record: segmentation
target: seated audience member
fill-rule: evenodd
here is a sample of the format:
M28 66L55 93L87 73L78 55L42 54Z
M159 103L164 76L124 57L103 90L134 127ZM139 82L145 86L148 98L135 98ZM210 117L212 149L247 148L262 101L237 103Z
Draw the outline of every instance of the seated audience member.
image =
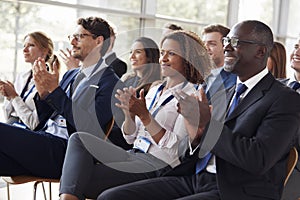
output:
M58 85L58 70L56 64L48 71L44 59L40 57L34 62L33 69L33 77L38 94L34 98L40 123L37 127L41 127L39 131L32 131L0 123L0 176L29 175L48 178L60 178L68 139L71 134L76 131L85 131L95 135L101 138L101 130L105 130L108 123L112 117L111 102L114 101L112 96L115 92L113 91L119 81L112 69L102 62L101 58L105 53L109 45L110 29L109 25L105 20L96 17L78 18L76 30L69 38L72 46L71 52L73 57L79 59L82 63L81 71L79 74L79 69L69 70ZM80 84L79 80L80 74L85 74L86 76Z
M136 90L131 87L118 90L116 95L120 102L118 106L123 109L125 116L125 120L122 127L123 134L127 141L134 144L134 148L130 151L126 151L93 136L87 133L77 133L71 136L69 143L60 184L60 199L76 199L95 198L104 190L111 187L135 181L158 176L158 172L161 168L168 169L175 167L179 164L178 155L178 143L187 135L182 116L177 111L177 100L172 94L179 89L189 94L194 94L195 89L193 84L203 82L203 78L201 74L207 75L210 67L210 60L203 44L199 37L194 34L189 32L179 31L170 34L164 37L161 43L161 53L160 60L162 75L166 77L164 82L151 88L144 98L144 90L140 90L140 97L136 98Z
M223 45L222 41L223 37L226 37L230 30L230 29L222 25L218 24L212 24L205 27L204 28L202 32L202 39L207 49L209 55L213 61L215 65L214 68L219 69L223 67L224 65L224 56Z
M205 27L202 32L202 38L205 45L207 49L209 55L215 65L213 67L210 74L205 81L206 85L205 89L208 91L207 96L212 97L218 90L224 86L225 88L229 88L235 84L236 80L236 75L232 73L225 71L223 67L224 65L224 53L222 39L229 33L230 29L222 25L218 24L212 24ZM213 88L211 87L212 83L214 86Z
M212 105L212 113L203 93L202 100L197 101L199 108L199 121L195 119L193 110L195 110L195 98L178 91L177 96L183 96L179 101L178 111L184 116L186 127L195 127L188 131L189 135L185 157L181 164L167 172L161 177L131 183L106 190L99 196L97 200L120 199L142 199L146 200L159 199L198 199L215 200L219 199L226 200L256 200L269 199L280 200L286 175L286 169L289 152L292 146L295 134L299 131L300 103L300 96L276 80L266 68L266 63L273 44L273 35L271 29L263 23L255 20L248 20L236 24L231 30L227 37L223 39L225 54L225 62L224 69L237 75L237 86L225 95L229 97L227 101L217 103ZM218 120L214 117L225 107L228 112L224 113L225 121ZM216 143L210 147L212 151L205 153L210 148L203 141L208 137Z
M274 44L271 52L269 58L268 56L267 66L268 70L272 73L275 78L281 79L285 79L286 77L286 51L284 45L278 42L274 42Z
M123 61L118 58L117 57L115 52L113 52L113 48L115 43L116 37L116 33L115 33L113 28L111 26L111 28L110 46L105 56L105 61L107 65L111 65L111 66L114 70L118 77L121 78L127 71L127 64Z
M300 42L300 38L298 38L297 41L294 46L294 49L291 54L290 58L290 62L291 66L294 70L294 71L293 75L289 78L282 81L298 93L300 93ZM283 193L282 200L296 199L300 198L300 192L298 188L298 187L300 183L300 164L299 159L298 161L295 168L292 173L284 189ZM299 145L300 143L300 133L298 133L296 143L297 150L299 155L300 149Z
M140 37L134 41L131 47L130 55L130 59L132 71L125 74L121 79L127 87L131 86L138 91L143 88L146 96L151 84L156 81L161 80L161 69L159 65L159 49L156 43L152 39L145 37Z
M183 30L184 29L180 26L173 23L166 23L163 27L162 36L168 35L167 34L172 32L175 31L179 30Z
M41 32L34 32L27 34L24 38L23 53L25 62L30 63L31 67L30 69L17 75L16 79L14 84L8 81L0 80L0 93L6 97L3 108L4 108L4 116L6 120L6 123L14 125L19 127L26 128L33 130L39 123L38 115L36 109L33 98L37 91L32 76L32 67L35 61L38 57L42 57L51 67L55 63L59 68L59 63L56 56L53 53L53 42L48 36Z

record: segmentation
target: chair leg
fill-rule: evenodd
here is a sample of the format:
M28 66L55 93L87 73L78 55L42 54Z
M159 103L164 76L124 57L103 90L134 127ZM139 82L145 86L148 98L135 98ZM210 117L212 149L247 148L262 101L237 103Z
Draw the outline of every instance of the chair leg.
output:
M33 196L33 200L36 200L36 196L37 188L38 184L41 183L43 191L44 197L45 200L47 200L46 194L44 186L44 183L41 181L36 181L34 184L33 188L34 188L33 194L34 192Z
M49 200L52 200L52 191L51 182L49 182Z
M33 186L33 200L36 200L36 194L37 186L39 183L40 182L36 181Z
M41 182L44 196L44 199L47 200L46 195L44 184L45 183Z
M10 194L9 183L7 183L7 200L10 200Z

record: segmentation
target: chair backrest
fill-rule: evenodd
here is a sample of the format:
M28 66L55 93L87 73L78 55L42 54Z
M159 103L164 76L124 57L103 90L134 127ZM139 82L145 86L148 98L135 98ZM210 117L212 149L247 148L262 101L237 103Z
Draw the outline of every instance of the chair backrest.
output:
M287 165L287 175L285 179L284 186L285 186L292 172L295 167L298 160L298 153L296 148L294 146L290 151L289 153Z

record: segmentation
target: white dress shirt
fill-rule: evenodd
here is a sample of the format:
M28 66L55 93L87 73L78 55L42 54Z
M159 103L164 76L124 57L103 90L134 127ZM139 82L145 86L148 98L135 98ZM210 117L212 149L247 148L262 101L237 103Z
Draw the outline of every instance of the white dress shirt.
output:
M34 82L32 78L28 85L27 90L24 95L25 97L26 95L25 103L23 100L20 96L18 96L13 99L9 100L5 100L3 105L4 115L5 120L7 120L10 116L19 117L22 122L30 129L33 129L38 125L39 121L35 105L33 98L35 95L37 91L35 87L34 86ZM29 70L21 73L17 75L14 85L16 92L20 95L30 75L31 71L31 69Z

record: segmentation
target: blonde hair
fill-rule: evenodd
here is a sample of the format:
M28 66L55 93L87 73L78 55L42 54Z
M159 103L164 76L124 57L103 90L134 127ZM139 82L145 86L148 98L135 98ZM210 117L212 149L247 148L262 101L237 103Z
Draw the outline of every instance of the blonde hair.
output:
M47 52L45 59L45 63L46 61L51 67L56 60L56 62L57 66L59 69L60 65L58 61L57 57L54 53L53 55L54 47L53 42L45 33L38 31L27 34L24 38L24 41L27 37L31 37L36 43L39 48L43 50L46 50Z

